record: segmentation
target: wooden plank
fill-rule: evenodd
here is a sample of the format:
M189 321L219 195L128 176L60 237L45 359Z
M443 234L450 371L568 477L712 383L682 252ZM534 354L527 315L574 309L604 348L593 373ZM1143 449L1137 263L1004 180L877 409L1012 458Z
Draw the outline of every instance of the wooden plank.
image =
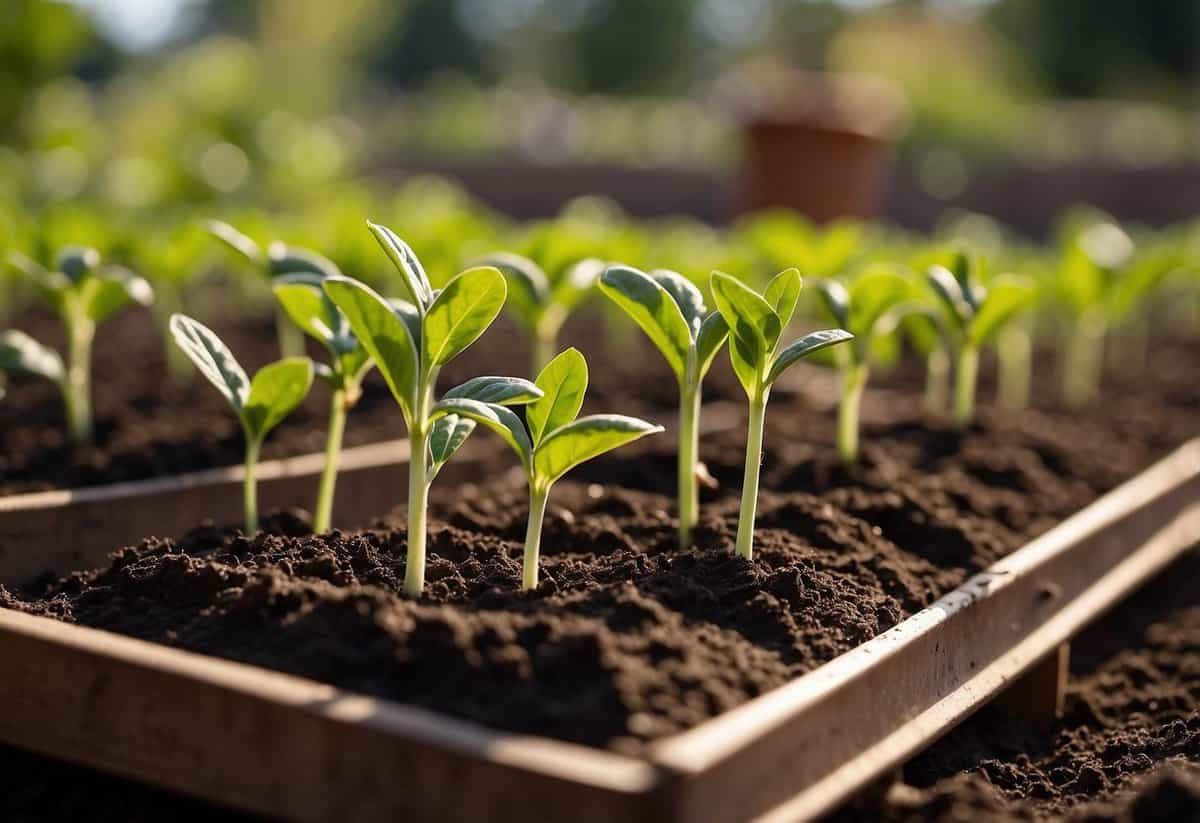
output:
M769 820L808 819L822 813L937 738L1004 689L1089 622L1200 539L1200 441L1193 441L1139 476L886 633L789 684L654 747L651 760L676 775L670 790L677 820L718 821L759 817Z
M1007 711L1020 718L1031 727L1043 731L1050 731L1063 714L1069 673L1070 643L1064 642L1035 664L1000 694L996 702L1004 706Z
M110 552L150 536L177 536L207 520L218 523L238 523L243 517L241 485L245 470L238 466L128 483L0 497L0 583L24 583L45 572L60 574L101 564ZM343 453L336 492L335 526L360 525L404 502L408 445L405 439L346 449ZM294 507L312 508L324 456L317 454L264 462L257 468L261 511ZM465 477L474 453L468 446L465 453L445 468L445 476Z
M300 821L480 820L518 816L531 820L597 821L661 819L650 795L659 777L648 763L606 752L553 741L499 733L416 709L358 695L306 680L6 610L0 610L0 660L6 661L0 687L0 737L8 743L115 774L146 781L244 810Z

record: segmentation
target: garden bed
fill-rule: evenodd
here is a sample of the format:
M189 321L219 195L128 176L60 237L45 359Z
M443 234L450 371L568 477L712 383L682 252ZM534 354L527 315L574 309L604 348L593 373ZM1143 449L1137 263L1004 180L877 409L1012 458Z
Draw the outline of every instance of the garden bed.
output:
M708 492L694 551L676 551L668 495L675 479L671 445L651 439L615 459L587 463L554 491L546 527L542 587L530 594L517 593L524 500L507 458L497 454L473 468L476 486L435 485L427 597L417 604L397 595L404 564L403 526L391 515L369 531L312 538L294 519L275 518L272 531L249 539L208 527L176 541L153 540L119 553L110 567L4 594L9 607L314 678L357 692L413 704L500 730L546 736L635 757L603 762L630 781L617 794L646 777L631 767L663 741L795 679L894 626L1129 477L1196 431L1194 379L1180 384L1181 371L1196 370L1194 352L1179 347L1142 386L1084 414L989 415L965 433L921 419L915 398L899 391L868 392L864 467L843 470L831 446L833 421L800 396L781 397L769 412L756 563L728 556L736 523L743 426L735 424L702 439L702 455L721 487Z

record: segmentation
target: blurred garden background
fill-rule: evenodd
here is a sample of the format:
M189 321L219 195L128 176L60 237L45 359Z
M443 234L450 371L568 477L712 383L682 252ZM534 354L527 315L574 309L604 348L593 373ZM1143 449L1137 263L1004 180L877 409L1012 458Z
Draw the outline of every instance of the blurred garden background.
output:
M791 204L815 217L880 216L906 227L927 230L950 208L983 211L1035 237L1046 232L1054 215L1076 202L1091 202L1120 218L1162 224L1200 212L1200 5L1192 0L395 0L6 0L0 32L0 199L38 210L84 202L135 212L211 202L285 205L326 200L347 180L388 187L430 173L464 186L463 193L519 218L551 215L577 194L599 193L633 215L678 213L720 223L744 208Z

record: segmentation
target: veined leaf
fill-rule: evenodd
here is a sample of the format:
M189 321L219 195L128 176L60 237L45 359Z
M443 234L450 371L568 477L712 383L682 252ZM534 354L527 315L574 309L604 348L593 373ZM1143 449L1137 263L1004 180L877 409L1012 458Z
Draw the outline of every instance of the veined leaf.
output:
M727 324L719 311L714 310L703 321L698 332L696 341L697 379L702 379L707 373L717 353L728 337L729 329Z
M772 364L765 382L770 385L788 368L802 358L833 345L854 339L854 335L842 329L830 329L811 333L790 344L781 351Z
M828 312L839 327L846 329L850 324L850 293L842 283L834 280L823 280L817 282L816 286L822 302Z
M411 424L413 411L416 405L416 390L419 365L417 349L406 323L387 301L363 283L345 277L326 279L323 284L324 290L345 316L359 342L375 362L400 406L407 422Z
M219 220L211 220L206 223L207 230L215 237L255 265L260 267L266 265L266 258L260 246L252 239L229 224Z
M62 360L58 353L17 329L0 332L0 372L28 374L42 377L59 383L65 374Z
M552 359L541 372L535 382L544 395L526 407L526 419L533 444L538 445L546 434L574 420L581 409L588 382L588 371L585 359L576 348L568 348Z
M423 325L424 333L422 355L429 364L436 366L443 365L469 346L491 325L503 306L507 293L506 281L499 270L493 267L479 267L464 271L450 280L433 301L426 312Z
M649 276L665 289L675 302L689 330L689 336L695 339L707 311L701 291L689 280L676 272L665 269L658 269L650 272Z
M469 380L445 393L442 399L467 398L481 402L502 405L518 405L532 402L543 396L543 391L530 381L519 378L496 376L481 376Z
M429 438L429 449L433 472L436 473L467 440L476 427L476 421L454 414L449 414L438 419L433 425Z
M309 392L314 376L313 363L308 357L290 357L268 364L257 372L251 382L242 413L243 422L250 437L260 441L294 409L302 402Z
M529 471L533 447L525 428L519 417L507 407L461 397L459 398L444 398L435 404L431 412L431 419L435 421L446 415L456 415L471 419L497 433L517 454L524 468Z
M773 308L760 296L734 278L719 272L714 272L711 279L711 287L716 305L730 329L730 357L735 372L747 393L751 394L755 391L767 368L767 362L781 331L781 323Z
M531 260L522 256L505 252L497 252L487 256L479 262L483 265L490 265L499 269L509 282L508 297L508 304L527 330L534 331L550 297L550 286L548 278L539 266Z
M803 283L799 270L795 268L789 268L776 275L768 284L764 292L764 299L774 310L779 319L781 327L786 327L792 318L802 289Z
M685 318L678 305L667 290L655 279L638 270L625 266L613 265L606 270L600 279L600 289L627 313L658 348L677 377L682 380L686 372L688 355L692 345L692 333Z
M305 273L315 274L324 277L342 276L342 272L337 265L325 257L313 251L289 246L280 242L274 242L268 248L268 265L272 277Z
M335 343L338 337L345 335L344 320L337 307L320 286L320 279L313 283L307 275L285 275L275 281L272 287L274 294L290 320L299 328L335 353L339 353Z
M533 472L537 482L547 485L556 481L572 468L601 454L650 434L663 431L662 427L634 418L621 415L591 415L573 421L547 434L534 453Z
M945 267L938 265L934 265L927 271L927 281L936 297L941 301L948 317L961 327L966 325L972 315L973 311L962 291L961 287L954 275Z
M180 314L174 314L169 321L169 328L176 342L189 357L200 371L227 399L240 417L249 392L250 380L234 356L214 332L194 319Z
M367 226L385 253L402 276L402 281L413 304L422 312L433 302L433 291L429 280L418 258L409 246L387 227L367 221Z

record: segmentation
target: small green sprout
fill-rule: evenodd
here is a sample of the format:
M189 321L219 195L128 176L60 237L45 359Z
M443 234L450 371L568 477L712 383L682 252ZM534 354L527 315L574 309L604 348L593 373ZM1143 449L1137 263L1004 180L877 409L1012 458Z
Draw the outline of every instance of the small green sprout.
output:
M974 278L968 257L962 253L954 255L953 270L940 265L931 266L925 277L941 308L942 332L952 345L957 359L955 377L954 418L958 425L965 426L973 419L980 350L1021 312L1031 307L1036 299L1036 290L1032 280L1012 275L1003 275L993 278L986 288Z
M286 358L264 366L251 380L230 351L213 331L190 317L176 313L169 321L169 328L177 344L190 358L198 369L226 398L237 415L242 426L246 445L244 483L245 528L248 534L258 530L256 469L261 446L267 434L305 399L313 381L313 363L306 357Z
M281 276L305 273L314 274L324 277L336 277L342 274L338 267L320 254L276 241L269 244L265 249L253 239L227 223L211 219L206 224L209 233L221 241L271 282ZM304 339L299 329L288 321L285 312L279 311L276 317L278 339L281 357L302 356L305 352Z
M906 303L912 292L911 281L899 272L886 268L873 268L854 279L849 287L835 280L819 281L817 287L823 305L839 327L854 335L851 345L837 348L834 353L842 379L842 394L839 407L837 445L840 458L847 463L856 463L859 453L859 412L862 395L869 377L872 348L875 343L893 333L911 306Z
M146 306L153 302L154 292L147 281L120 266L102 263L99 253L89 247L66 247L58 254L54 272L15 252L8 255L10 264L31 279L43 296L59 314L67 334L67 354L65 367L60 359L56 369L45 348L39 346L40 352L30 347L33 341L23 336L8 341L24 354L13 357L11 370L28 372L53 379L61 387L71 436L76 444L90 444L93 432L91 385L92 350L97 327L122 308L135 304ZM2 369L11 368L0 363Z
M831 329L813 332L784 347L779 347L780 335L792 318L802 286L800 274L795 268L785 270L772 279L763 294L759 294L734 277L718 272L711 274L710 286L716 306L728 325L730 359L735 373L747 394L750 408L742 497L736 544L737 553L748 560L752 559L754 523L757 501L766 405L771 387L781 374L801 359L833 345L854 339L851 333L841 329Z
M323 290L324 276L312 273L280 276L274 282L273 290L283 310L298 327L321 344L329 353L329 364L314 364L315 376L329 386L332 393L325 456L313 518L313 529L317 534L330 530L338 467L347 414L358 403L362 393L362 381L373 365L370 355L355 337L346 318Z
M428 496L431 481L469 435L474 424L455 414L434 415L434 391L440 368L477 340L496 318L504 304L507 290L504 276L494 267L474 267L458 274L439 291L434 291L420 262L407 244L388 228L368 222L370 230L400 274L407 301L388 301L364 284L349 277L325 278L322 288L346 318L356 338L375 362L399 405L408 430L410 447L408 495L408 545L404 589L409 596L419 597L424 587ZM477 377L447 394L505 406L531 402L543 393L528 381L503 377Z
M496 267L506 276L509 286L508 307L530 336L533 346L531 375L539 373L550 360L557 348L557 340L560 329L571 313L588 294L605 268L605 263L597 258L585 258L565 268L561 276L552 281L534 261L516 254L502 252L489 255L482 260L482 264Z
M603 274L599 288L634 320L660 351L677 378L680 395L677 468L678 486L679 544L681 548L688 546L699 515L698 473L699 468L698 437L702 382L719 350L728 336L728 327L718 311L707 312L701 291L683 276L669 270L657 270L647 274L627 266L611 266Z
M566 472L586 461L650 434L662 431L662 427L631 417L607 414L577 418L587 388L588 371L585 359L577 349L569 348L550 361L537 378L536 385L543 395L526 406L526 425L509 409L500 404L481 400L478 392L451 391L433 407L433 417L446 416L478 422L500 435L518 455L526 475L530 497L529 512L523 562L523 588L529 590L537 587L542 524L550 489Z

